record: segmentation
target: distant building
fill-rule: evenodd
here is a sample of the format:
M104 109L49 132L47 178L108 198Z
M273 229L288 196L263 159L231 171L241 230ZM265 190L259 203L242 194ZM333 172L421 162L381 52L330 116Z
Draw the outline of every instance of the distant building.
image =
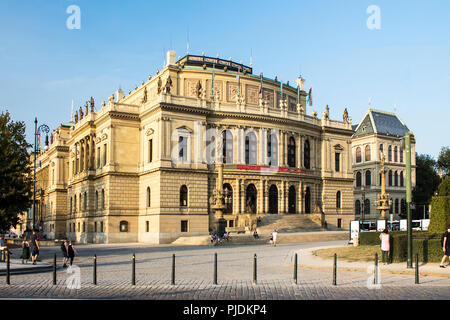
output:
M352 144L354 183L355 217L359 220L375 220L380 217L380 213L375 207L375 202L378 194L381 194L381 176L379 172L381 168L381 153L385 154L386 184L386 190L392 200L392 206L389 214L393 214L394 220L399 218L400 213L406 214L406 170L405 151L402 145L402 140L405 134L411 130L402 122L396 114L377 110L369 109L359 124L353 127L355 132L352 137ZM415 186L416 159L415 154L415 136L411 137L412 186Z

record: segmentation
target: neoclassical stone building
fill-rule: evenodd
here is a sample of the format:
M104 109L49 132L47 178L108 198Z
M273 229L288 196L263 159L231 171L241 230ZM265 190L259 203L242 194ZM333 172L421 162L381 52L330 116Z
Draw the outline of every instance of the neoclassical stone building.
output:
M381 168L381 154L385 155L386 185L386 190L392 201L392 206L389 213L396 221L402 212L406 214L406 168L405 151L402 145L402 140L406 133L411 130L402 122L396 114L373 109L369 109L359 124L355 127L355 132L352 138L352 146L354 179L355 215L356 219L374 221L380 217L380 213L375 204L378 194L381 194L381 176L379 172ZM415 186L416 161L415 156L415 137L411 136L411 166L412 186Z
M93 99L77 111L72 122L59 127L54 133L49 150L38 156L42 164L38 171L50 174L48 187L43 188L41 202L50 204L42 218L43 231L49 238L66 236L81 242L130 242L167 243L186 235L206 235L216 227L216 216L212 205L217 197L222 200L225 207L223 214L228 227L245 227L249 230L255 228L257 216L290 214L303 215L320 213L329 227L347 227L354 216L352 156L351 144L352 128L346 109L342 121L330 120L328 107L320 119L312 109L307 115L307 94L304 89L304 78L297 79L297 87L258 75L252 74L252 68L228 60L188 55L176 62L174 51L168 53L166 66L127 94L119 90L96 108ZM218 181L219 164L223 170ZM217 186L219 180L223 183L222 190Z

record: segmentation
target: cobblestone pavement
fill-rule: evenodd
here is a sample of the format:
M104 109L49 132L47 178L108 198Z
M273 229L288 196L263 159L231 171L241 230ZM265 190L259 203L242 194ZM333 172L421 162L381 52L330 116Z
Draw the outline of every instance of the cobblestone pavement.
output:
M195 300L241 300L346 299L367 299L374 300L411 299L426 300L450 298L450 277L420 277L420 284L415 284L414 276L397 274L380 274L381 288L377 289L373 288L373 279L371 273L352 271L337 271L337 286L332 286L332 271L303 267L298 268L298 284L293 283L292 253L300 249L323 246L345 244L345 241L320 243L285 244L274 247L263 245L222 246L224 247L152 246L140 244L100 245L77 245L79 254L74 263L79 269L80 289L69 289L67 283L76 273L69 274L66 269L59 269L57 273L57 285L52 284L52 272L11 276L11 285L6 285L5 277L0 278L0 298L41 298L151 299L168 300L182 299ZM59 248L50 247L42 249L42 261L51 263L54 252L58 254L58 263L61 263ZM214 253L218 254L218 285L213 285L213 265ZM131 285L132 268L131 255L136 252L136 286ZM176 284L171 286L172 254L176 254ZM93 254L98 256L97 273L97 285L93 285ZM253 255L257 254L257 285L253 284Z

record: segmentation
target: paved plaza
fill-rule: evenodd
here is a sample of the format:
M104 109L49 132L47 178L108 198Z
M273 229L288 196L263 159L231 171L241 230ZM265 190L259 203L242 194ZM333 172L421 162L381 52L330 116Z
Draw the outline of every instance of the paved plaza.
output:
M332 286L332 260L321 259L311 255L311 251L316 248L347 245L347 240L317 243L281 244L275 247L266 245L198 246L151 245L137 244L76 245L79 255L75 259L73 273L69 274L67 269L57 268L57 285L53 285L53 276L51 272L28 274L15 274L11 276L11 284L7 286L5 275L0 278L0 299L39 298L113 299L206 300L333 300L337 299L354 300L369 300L416 299L421 300L450 299L450 268L441 270L432 264L423 267L425 276L421 275L420 284L416 284L413 270L405 270L401 265L381 266L380 289L373 286L372 273L366 269L370 264L354 264L338 261L337 286ZM58 247L44 247L41 253L42 263L52 263L54 252L58 258L58 265L62 264L62 258ZM293 283L293 254L298 253L298 284ZM218 285L213 284L214 252L218 257ZM131 285L132 273L132 254L136 253L136 285ZM93 255L97 254L97 285L93 285ZM171 284L172 254L176 255L175 285ZM257 254L257 283L253 285L253 266L254 254ZM432 268L437 270L434 274Z

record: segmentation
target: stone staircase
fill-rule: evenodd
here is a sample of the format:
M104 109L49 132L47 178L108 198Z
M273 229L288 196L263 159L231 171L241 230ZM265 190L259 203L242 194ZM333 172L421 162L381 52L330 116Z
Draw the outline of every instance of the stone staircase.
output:
M265 215L261 215L262 220L259 224L257 228L259 234L267 234L272 232L276 229L280 233L291 233L296 232L315 231L319 231L323 230L321 227L320 216L312 215L288 214L282 215L270 214Z

